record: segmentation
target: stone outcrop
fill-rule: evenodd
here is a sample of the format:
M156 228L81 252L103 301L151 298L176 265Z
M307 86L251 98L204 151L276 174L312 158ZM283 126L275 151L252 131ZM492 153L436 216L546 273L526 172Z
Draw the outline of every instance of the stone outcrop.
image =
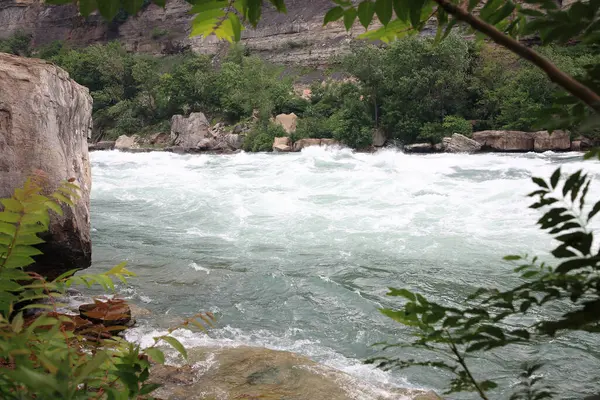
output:
M551 133L551 134L547 131L541 131L533 133L534 141L534 151L538 152L551 151L563 151L570 150L571 144L570 136L569 132L557 130Z
M293 113L289 114L280 114L275 117L275 122L283 127L283 128L288 135L294 133L297 127L297 120L298 118L296 114Z
M487 150L505 152L526 152L534 150L534 138L533 133L517 131L499 131L490 130L486 131L475 132L473 135L474 140L481 144L483 150Z
M292 149L292 142L290 138L288 137L276 137L273 144L272 148L274 152L290 152Z
M210 125L206 117L203 113L191 113L188 118L181 115L174 115L171 120L171 139L174 145L186 148L197 148L199 144L203 139L207 139L210 135Z
M213 36L204 39L200 36L190 37L191 22L195 15L189 13L191 5L184 0L168 0L165 9L151 3L136 16L121 22L106 22L96 13L86 18L80 15L73 3L56 6L46 5L38 0L0 0L0 38L6 38L18 31L32 34L34 44L43 45L56 40L62 40L73 46L82 46L114 40L119 40L128 51L148 53L157 55L178 53L190 49L198 53L222 56L228 47L228 42L219 41ZM333 6L329 0L296 1L286 2L287 14L280 14L269 4L265 4L262 18L256 29L245 29L242 34L242 43L249 51L275 63L314 66L323 66L327 64L331 56L349 51L351 39L356 37L364 31L358 24L348 33L341 22L334 23L323 26L323 15Z
M298 152L307 147L314 146L339 146L340 143L333 139L301 139L293 143L292 151Z
M434 151L434 146L430 143L415 143L417 144L406 145L403 149L405 153L430 153Z
M74 178L81 189L81 198L72 209L67 207L63 217L52 215L49 231L43 238L47 241L38 247L45 254L36 257L36 263L32 269L51 278L74 268L86 268L91 264L90 206L91 175L87 141L91 132L92 118L92 100L87 89L71 80L65 71L45 61L34 59L28 59L0 53L0 197L10 197L15 188L22 186L27 177L39 169L48 176L48 190L52 190L66 179Z
M450 137L444 137L442 144L442 149L447 152L452 153L472 153L476 152L480 150L482 146L478 142L461 134L455 133Z
M437 400L441 399L434 393L416 389L406 389L384 385L373 387L342 372L316 363L298 354L261 348L243 347L195 348L188 351L191 364L181 367L156 365L150 370L151 381L163 385L153 394L158 398L169 400L181 399L196 400L213 398L234 399L249 399L266 398L296 400L314 400L318 399L339 400L374 398L385 398L423 400ZM379 395L386 392L385 397Z
M550 151L565 151L571 149L571 144L569 132L564 131L556 131L551 134L547 131L532 132L512 131L482 131L473 133L473 139L482 145L482 150L487 150L505 152L525 152L534 151L539 152Z

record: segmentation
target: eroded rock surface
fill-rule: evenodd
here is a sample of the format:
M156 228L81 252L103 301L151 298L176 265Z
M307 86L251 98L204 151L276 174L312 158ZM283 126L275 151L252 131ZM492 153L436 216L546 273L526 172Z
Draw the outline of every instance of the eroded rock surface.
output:
M86 88L71 80L65 71L48 62L0 53L0 197L10 197L15 188L20 187L31 173L41 170L48 176L48 191L53 190L63 181L74 177L80 187L82 196L73 209L66 207L64 217L53 215L49 232L43 236L47 243L38 246L45 255L36 257L36 263L32 269L50 278L72 269L89 267L91 259L90 218L90 204L91 176L87 141L91 132L92 118L92 100Z

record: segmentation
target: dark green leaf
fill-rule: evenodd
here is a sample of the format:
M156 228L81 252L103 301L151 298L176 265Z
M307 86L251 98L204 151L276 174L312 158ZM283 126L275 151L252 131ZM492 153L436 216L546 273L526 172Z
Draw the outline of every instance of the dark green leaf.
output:
M357 10L353 7L347 9L344 13L344 23L346 30L350 30L352 27L356 19L357 15Z
M330 22L336 21L343 17L344 15L344 10L340 5L329 10L326 14L324 18L324 25L326 25Z
M358 9L358 17L361 24L367 30L372 21L375 11L375 4L370 1L364 1L359 4Z
M389 23L392 17L393 13L393 0L376 0L375 5L375 12L380 22L385 26Z

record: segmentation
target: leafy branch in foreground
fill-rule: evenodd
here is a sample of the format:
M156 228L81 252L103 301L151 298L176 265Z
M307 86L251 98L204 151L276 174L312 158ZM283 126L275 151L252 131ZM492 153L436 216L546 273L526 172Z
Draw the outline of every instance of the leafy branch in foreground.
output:
M79 187L71 181L64 182L49 196L42 194L47 183L41 174L27 180L22 188L17 188L11 198L0 199L0 316L0 398L5 399L137 399L148 398L159 385L149 382L151 361L163 364L165 357L158 345L166 343L186 357L186 351L182 344L169 334L156 338L153 347L142 350L138 344L129 343L114 334L126 328L118 324L110 325L106 321L120 321L130 317L122 300L96 301L95 308L78 316L59 313L60 302L71 286L79 284L90 286L98 284L106 290L114 290L114 278L126 283L126 278L133 275L122 263L102 274L73 275L74 271L70 271L49 282L38 274L23 270L34 262L33 257L42 253L33 246L43 242L37 235L46 231L50 223L49 210L62 215L62 206L72 206L79 197ZM185 321L182 327L195 326L204 330L212 325L214 317L208 313L195 316Z
M534 176L533 181L539 188L529 195L537 200L530 207L546 211L536 224L552 236L558 244L551 252L557 261L556 268L536 258L508 255L505 260L516 263L515 271L524 282L518 286L505 291L483 287L468 297L466 308L450 307L430 301L419 294L403 289L390 289L388 296L403 297L407 302L399 309L381 309L383 314L415 330L416 339L409 345L433 352L444 360L432 362L379 357L368 361L382 368L406 368L416 366L432 366L448 371L455 375L447 393L476 390L482 399L487 399L487 392L497 387L497 383L487 380L479 381L468 365L468 359L481 352L516 344L530 343L568 331L600 332L600 252L593 248L594 235L589 226L600 211L600 201L589 207L585 204L591 181L590 177L581 171L563 177L558 168L548 181ZM533 325L524 325L522 316L532 312L539 320ZM542 390L534 398L548 398L550 392ZM408 346L405 344L385 344L384 349ZM530 386L538 382L539 378L531 379ZM568 310L557 314L557 310ZM538 365L530 374L538 370Z

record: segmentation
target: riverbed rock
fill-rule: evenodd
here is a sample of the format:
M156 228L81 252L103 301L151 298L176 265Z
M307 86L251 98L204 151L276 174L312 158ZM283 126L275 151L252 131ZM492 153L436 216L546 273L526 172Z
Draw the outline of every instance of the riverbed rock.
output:
M434 149L432 144L430 143L415 143L417 144L406 145L403 149L405 153L429 153L433 152Z
M481 144L476 141L465 136L461 134L455 133L450 137L445 137L442 143L442 147L446 152L453 153L473 153L481 150Z
M334 400L408 398L415 399L432 392L418 390L404 389L382 385L372 387L347 374L316 363L298 354L253 347L236 347L234 348L195 348L188 351L191 366L178 367L158 365L152 367L150 376L152 381L164 385L153 393L156 397L166 400L184 399L189 400L206 400L215 398L232 399L256 399L261 398L295 400L312 400L321 399ZM440 399L436 397L420 397L421 400Z
M77 268L88 268L91 262L90 218L90 192L92 183L87 141L90 137L92 122L92 99L87 89L70 79L66 71L48 62L36 59L26 58L0 53L0 197L10 197L15 189L22 186L27 177L40 170L47 174L48 190L53 190L64 180L74 178L81 189L81 198L73 208L64 207L64 216L52 215L49 232L43 235L45 242L37 247L45 254L35 257L36 262L31 269L52 279L62 273Z
M551 151L563 151L570 150L571 146L570 136L569 132L564 131L560 130L557 130L551 133L547 131L541 131L533 133L534 141L534 151L538 152Z
M515 131L501 131L490 130L486 131L474 132L473 139L482 145L482 150L487 150L503 152L526 152L534 150L534 138L533 133L529 132Z
M274 140L272 148L274 152L290 152L292 149L292 142L290 138L288 137L275 137Z
M89 143L88 146L88 151L96 151L109 150L113 150L115 147L115 141L99 141L101 142L93 143Z
M275 117L276 123L282 126L285 131L288 135L294 133L297 127L297 120L298 118L296 114L292 113L288 114L280 114Z
M91 322L95 325L102 325L106 328L110 327L113 334L123 331L127 327L132 325L132 312L129 305L123 299L96 299L93 303L80 305L79 307L80 317ZM115 329L115 327L120 327L123 329Z
M244 142L245 136L240 134L233 133L229 133L224 135L224 140L227 145L233 150L240 150L242 147Z
M382 147L386 144L387 139L383 130L381 129L374 129L372 135L372 145L376 147Z
M188 149L197 148L199 143L204 139L210 138L210 125L206 117L203 113L191 113L188 118L181 115L174 115L171 120L171 139L174 146L179 146ZM206 142L203 143L206 147Z
M141 147L140 146L138 142L139 138L137 135L130 136L124 135L122 135L116 140L115 145L115 149L124 151L133 149L137 149Z
M293 150L294 152L298 152L307 147L314 146L320 146L321 144L321 139L301 139L293 143Z

